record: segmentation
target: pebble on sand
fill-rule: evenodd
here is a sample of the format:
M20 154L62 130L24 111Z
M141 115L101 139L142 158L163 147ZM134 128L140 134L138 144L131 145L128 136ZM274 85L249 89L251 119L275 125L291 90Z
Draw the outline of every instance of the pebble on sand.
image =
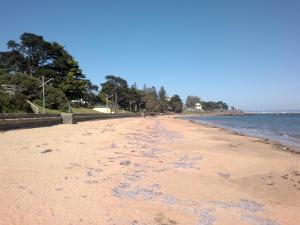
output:
M131 162L130 160L123 160L125 161L121 161L120 164L120 165L124 165L128 166Z

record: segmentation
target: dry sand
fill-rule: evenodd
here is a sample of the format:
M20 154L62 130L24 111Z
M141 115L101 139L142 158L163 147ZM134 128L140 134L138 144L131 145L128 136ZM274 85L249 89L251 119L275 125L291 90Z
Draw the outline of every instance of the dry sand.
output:
M154 118L133 118L99 121L84 122L74 125L59 125L51 127L9 131L0 134L0 225L78 225L82 224L99 225L177 224L220 225L300 225L300 155L276 150L269 144L263 143L260 139L235 135L218 128L211 128L167 116Z

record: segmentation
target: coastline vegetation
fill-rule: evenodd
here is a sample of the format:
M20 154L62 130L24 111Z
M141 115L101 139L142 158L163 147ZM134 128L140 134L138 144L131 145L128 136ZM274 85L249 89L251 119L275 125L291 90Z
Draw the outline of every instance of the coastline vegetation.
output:
M107 75L104 82L98 85L92 83L81 70L79 64L71 54L60 43L46 41L43 37L32 33L23 33L20 37L19 43L13 40L8 41L7 45L8 51L0 52L0 113L33 112L27 101L28 100L40 108L42 104L42 76L46 81L52 79L45 87L45 107L47 112L53 113L68 112L70 104L74 112L93 112L92 107L98 105L107 106L133 112L144 111L148 113L161 113L172 112L179 113L184 110L184 105L179 95L175 95L168 97L166 90L162 86L157 92L156 87L144 85L143 89L139 89L136 84L129 85L125 79L115 75ZM222 102L203 102L199 97L193 96L188 96L185 108L195 108L196 103L201 103L204 110L228 109L228 106Z

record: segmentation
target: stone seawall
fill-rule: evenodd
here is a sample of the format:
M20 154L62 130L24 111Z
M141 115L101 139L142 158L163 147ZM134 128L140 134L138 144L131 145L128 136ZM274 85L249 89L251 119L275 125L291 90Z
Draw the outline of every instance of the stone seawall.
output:
M0 130L5 131L5 130L18 129L30 128L37 127L51 126L64 123L60 114L0 114ZM84 121L95 120L112 119L116 118L135 117L140 116L140 114L84 114L74 114L75 123Z

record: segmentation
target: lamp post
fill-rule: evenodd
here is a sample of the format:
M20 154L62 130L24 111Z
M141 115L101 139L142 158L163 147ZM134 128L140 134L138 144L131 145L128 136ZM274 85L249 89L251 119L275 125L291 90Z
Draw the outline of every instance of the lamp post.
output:
M114 96L112 95L110 96L106 95L106 110L108 110L108 99L109 99ZM110 111L110 113L111 113L111 112Z
M52 80L54 80L54 78L51 78L45 82L44 81L44 76L42 76L42 84L38 87L42 87L43 97L43 114L45 114L45 84L51 81Z
M131 101L130 99L129 104L130 102L129 108L131 113L132 109L131 106L133 102L134 104L135 102L135 100Z

